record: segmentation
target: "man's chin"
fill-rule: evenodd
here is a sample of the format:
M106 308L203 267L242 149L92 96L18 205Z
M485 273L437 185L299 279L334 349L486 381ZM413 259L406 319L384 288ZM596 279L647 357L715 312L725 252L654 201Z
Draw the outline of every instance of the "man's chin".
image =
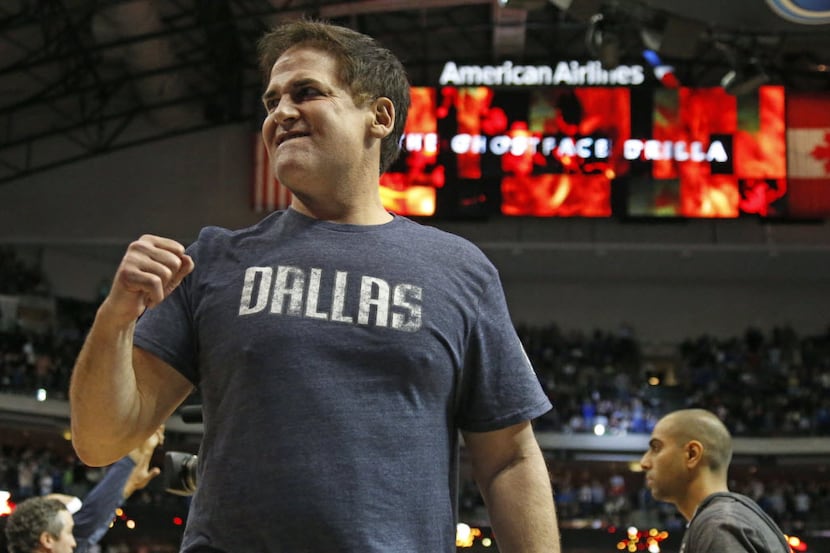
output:
M651 490L651 494L654 499L661 502L671 502L669 498L666 496L660 493L659 491Z
M661 500L659 491L655 490L653 486L649 485L645 486L649 491L651 495L654 499Z

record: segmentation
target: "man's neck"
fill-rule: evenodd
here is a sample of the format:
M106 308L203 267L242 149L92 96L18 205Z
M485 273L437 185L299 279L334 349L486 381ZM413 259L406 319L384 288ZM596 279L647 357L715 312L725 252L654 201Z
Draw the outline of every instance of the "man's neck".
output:
M727 484L720 484L710 483L707 485L691 486L686 498L682 504L678 503L677 507L681 514L687 521L691 521L702 503L710 496L715 493L724 492L729 492Z
M354 206L310 204L294 197L291 204L291 208L311 218L342 224L365 225L377 225L386 223L392 220L393 216L384 208L380 202L364 205Z

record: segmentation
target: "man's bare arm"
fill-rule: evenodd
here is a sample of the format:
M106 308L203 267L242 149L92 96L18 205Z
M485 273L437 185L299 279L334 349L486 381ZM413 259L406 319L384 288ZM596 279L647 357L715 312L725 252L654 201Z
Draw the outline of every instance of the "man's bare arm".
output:
M133 346L134 323L144 310L163 301L193 269L193 260L185 254L183 246L173 240L146 235L130 245L116 273L110 293L99 308L94 322L75 364L70 385L70 407L73 444L80 459L88 465L101 466L113 463L141 444L165 421L192 390L192 384L173 368L156 357Z
M472 459L473 473L487 507L499 550L505 553L557 553L561 552L559 533L549 475L542 453L535 438L530 422L526 422L497 431L480 433L464 432L465 445Z

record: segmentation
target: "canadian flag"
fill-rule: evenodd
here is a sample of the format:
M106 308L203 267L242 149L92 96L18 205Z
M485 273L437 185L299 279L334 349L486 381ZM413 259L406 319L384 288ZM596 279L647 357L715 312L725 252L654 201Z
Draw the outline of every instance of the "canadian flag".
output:
M285 187L281 185L274 175L268 156L267 150L258 132L253 139L254 161L254 173L252 189L252 207L255 212L260 213L284 209L289 206L291 199L291 192Z
M792 217L821 218L830 217L830 95L813 93L790 93L787 98L786 121L787 125L788 197L788 212Z

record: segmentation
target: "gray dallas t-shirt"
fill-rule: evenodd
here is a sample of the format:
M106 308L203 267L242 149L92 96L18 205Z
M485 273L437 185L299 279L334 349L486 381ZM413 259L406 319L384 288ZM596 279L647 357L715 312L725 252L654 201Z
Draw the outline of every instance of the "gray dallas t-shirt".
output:
M196 262L195 270L169 298L140 318L134 344L157 355L197 385L203 402L205 431L199 456L200 474L185 533L183 552L207 545L228 552L277 552L434 553L455 551L455 490L458 429L480 432L498 429L538 416L551 409L512 326L497 271L479 250L466 240L397 216L385 225L362 226L337 224L310 219L291 209L269 215L255 226L237 232L208 226L188 250Z

